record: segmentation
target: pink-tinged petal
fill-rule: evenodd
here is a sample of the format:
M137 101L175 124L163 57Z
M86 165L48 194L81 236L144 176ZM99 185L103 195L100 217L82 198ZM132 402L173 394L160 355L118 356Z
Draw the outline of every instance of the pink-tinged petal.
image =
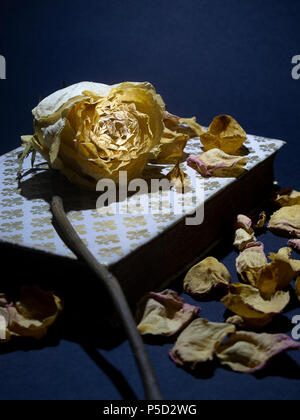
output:
M200 308L189 304L184 303L184 300L178 296L177 292L167 289L159 293L150 292L140 301L137 307L136 318L138 329L143 336L147 334L154 335L170 336L174 335L187 326L200 312Z
M217 347L216 354L222 364L228 366L235 372L246 373L252 374L265 368L273 357L287 350L300 350L300 343L293 340L285 334L258 334L251 332L241 331L231 335L227 342Z

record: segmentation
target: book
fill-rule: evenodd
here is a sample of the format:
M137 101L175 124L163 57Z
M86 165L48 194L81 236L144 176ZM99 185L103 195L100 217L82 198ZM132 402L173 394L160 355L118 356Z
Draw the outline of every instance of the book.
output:
M0 241L1 249L14 255L26 254L29 258L40 259L46 263L75 268L82 264L60 239L53 226L50 204L53 195L61 195L69 218L79 235L94 255L116 275L130 303L134 303L147 292L165 287L175 278L194 264L217 244L232 238L234 221L238 213L248 214L260 205L273 188L274 178L273 166L276 154L285 145L284 141L251 135L247 135L244 153L248 160L245 172L237 178L204 178L183 162L181 167L188 177L190 185L186 193L151 188L151 179L161 180L175 165L150 165L146 168L145 177L149 189L142 195L134 194L125 199L118 197L119 190L116 190L116 199L106 206L99 206L100 191L90 192L84 191L71 184L57 171L51 170L40 156L32 168L30 158L25 159L22 180L18 183L17 177L19 148L0 157ZM201 145L199 137L189 140L185 150L186 155L201 153ZM199 217L200 223L194 223L195 215Z

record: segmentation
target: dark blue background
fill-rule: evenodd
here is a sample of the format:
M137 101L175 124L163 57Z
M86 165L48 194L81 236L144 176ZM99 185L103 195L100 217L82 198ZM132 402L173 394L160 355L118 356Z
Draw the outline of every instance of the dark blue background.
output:
M208 125L215 115L225 113L233 115L249 133L286 140L288 144L278 157L276 163L276 177L282 186L290 186L299 189L299 131L300 81L291 79L292 57L300 53L300 2L293 0L250 0L246 1L220 0L129 0L17 1L1 1L1 24L0 53L7 59L7 80L0 80L1 155L20 145L20 135L32 133L31 109L37 104L39 97L44 97L61 87L63 79L68 84L86 80L111 84L126 80L152 82L167 103L169 111L186 117L195 115L201 124ZM0 358L1 375L6 381L1 381L0 398L120 398L120 391L113 382L77 344L70 340L61 340L56 345L45 346L33 351L17 351L4 353ZM300 357L293 354L291 359L282 359L276 370L261 378L238 375L219 368L211 379L198 379L175 367L168 359L166 346L148 346L166 398L259 398L299 398L299 368L292 362ZM140 382L126 342L110 351L102 351L103 356L125 376L137 396L141 397ZM204 304L203 316L213 320L221 320L224 308L218 304ZM274 250L287 242L268 234L265 239L268 243L268 251ZM233 273L235 254L231 253L224 259Z

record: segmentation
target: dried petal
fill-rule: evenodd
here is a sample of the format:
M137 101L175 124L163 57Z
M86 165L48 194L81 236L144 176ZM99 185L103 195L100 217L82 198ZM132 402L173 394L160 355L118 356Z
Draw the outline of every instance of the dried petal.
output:
M240 250L244 250L247 244L251 242L256 241L256 239L253 231L251 234L241 228L238 228L235 233L234 246L235 246Z
M294 205L292 206L283 207L277 211L272 215L269 223L268 228L276 233L278 233L298 238L300 238L300 205Z
M251 332L240 331L232 335L231 336L226 343L220 345L216 350L216 354L222 365L228 365L234 372L249 373L254 373L264 368L273 357L287 350L300 349L300 344L283 334L258 334Z
M263 299L258 289L249 285L241 284L232 284L229 288L229 294L222 299L222 302L229 310L245 319L248 322L256 321L254 322L260 326L264 326L271 322L274 315L281 313L290 301L290 296L288 292L286 293L281 291L276 293L268 300Z
M222 323L214 323L207 321L209 320L199 318L193 321L179 336L174 346L169 352L170 358L177 364L181 366L187 365L193 370L198 364L213 360L217 346L230 334L235 332L235 328L233 325L229 325Z
M158 293L150 292L139 302L136 315L136 319L138 324L138 329L142 335L148 334L155 335L171 336L181 330L188 324L198 315L200 308L184 303L183 299L174 291L168 289Z
M39 339L43 337L47 332L49 327L53 324L62 309L62 305L61 300L57 296L50 292L44 291L37 286L33 287L27 286L22 289L19 301L17 301L14 309L15 311L12 323L9 328L14 335L32 337Z
M191 268L186 275L184 281L184 291L189 294L198 299L205 298L217 291L221 289L226 291L232 279L230 274L226 267L215 258L213 257L208 257Z
M185 183L186 185L185 179L187 176L181 168L179 162L177 162L177 163L171 171L167 174L167 178L173 185L177 191L183 192L184 191Z
M236 267L238 274L240 274L243 280L253 286L256 286L257 280L260 276L261 271L264 266L268 263L266 256L264 252L264 247L262 243L256 242L258 243L249 243L244 251L242 251L236 260Z
M279 191L274 201L282 207L287 206L300 205L300 192L293 190L290 188L286 188L286 189Z
M288 244L292 246L292 247L298 251L300 251L300 239L292 239L288 241Z
M282 248L276 253L270 253L269 258L273 261L268 264L262 269L259 277L256 284L260 291L263 296L268 299L278 290L282 290L288 286L296 276L298 269L300 273L300 261L295 260L291 259L291 248Z
M235 325L238 328L243 328L245 326L245 322L243 318L242 317L238 315L235 315L228 318L227 317L226 323L229 324Z
M237 216L236 223L236 227L239 228L243 229L247 232L249 233L253 233L252 224L252 220L248 217L244 215L240 214Z
M153 163L167 164L168 163L174 163L178 161L178 159L182 157L184 149L188 140L194 137L199 137L205 130L196 122L196 118L180 118L166 112L164 120L164 127L161 139L158 145L150 151L149 160Z
M295 285L295 291L297 296L300 302L300 278L299 276L296 280Z
M243 166L245 166L247 162L247 158L227 154L221 150L215 148L210 150L199 155L193 155L189 156L187 160L187 164L194 169L203 176L206 177L214 176L219 177L236 177L240 175L244 172Z
M264 211L260 213L257 219L253 224L253 228L255 229L259 229L263 228L266 222L267 218L266 211L265 213Z
M232 154L238 151L246 140L247 136L243 128L239 125L235 119L228 115L221 115L214 118L207 132L200 136L201 141L206 150L217 148L223 150L225 153Z

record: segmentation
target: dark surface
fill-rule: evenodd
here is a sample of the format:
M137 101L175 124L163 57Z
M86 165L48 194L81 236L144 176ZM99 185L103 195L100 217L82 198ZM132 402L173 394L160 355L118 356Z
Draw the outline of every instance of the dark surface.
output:
M282 186L300 188L299 163L299 122L300 82L291 78L291 58L300 52L300 4L296 1L193 1L114 0L110 1L12 1L1 2L0 28L0 53L7 58L7 80L0 80L1 154L19 146L19 135L32 133L31 109L37 104L39 96L44 97L62 86L63 79L69 84L84 80L111 83L127 80L150 80L164 97L170 111L183 116L196 115L200 123L207 126L215 114L226 113L235 116L247 132L286 140L288 144L278 157L275 166L276 178ZM1 253L2 268L9 268L8 274L0 277L4 288L30 281L58 288L65 298L65 313L46 339L38 343L8 344L0 347L1 384L0 399L111 399L143 397L139 376L127 342L122 340L121 333L100 322L110 307L105 296L89 285L89 274L84 268L73 270L50 264L45 271L45 262L5 249ZM256 376L236 374L219 367L196 377L177 367L169 360L167 351L173 344L147 345L165 399L299 399L300 352L293 352L276 358L264 373ZM213 321L223 321L224 307L220 302L200 303L202 316ZM259 237L265 242L266 252L275 251L287 241L268 233ZM219 256L226 255L223 259L235 279L235 251L223 249ZM283 317L272 328L272 332L290 332L291 326ZM300 312L298 303L294 298L285 317L290 318Z

